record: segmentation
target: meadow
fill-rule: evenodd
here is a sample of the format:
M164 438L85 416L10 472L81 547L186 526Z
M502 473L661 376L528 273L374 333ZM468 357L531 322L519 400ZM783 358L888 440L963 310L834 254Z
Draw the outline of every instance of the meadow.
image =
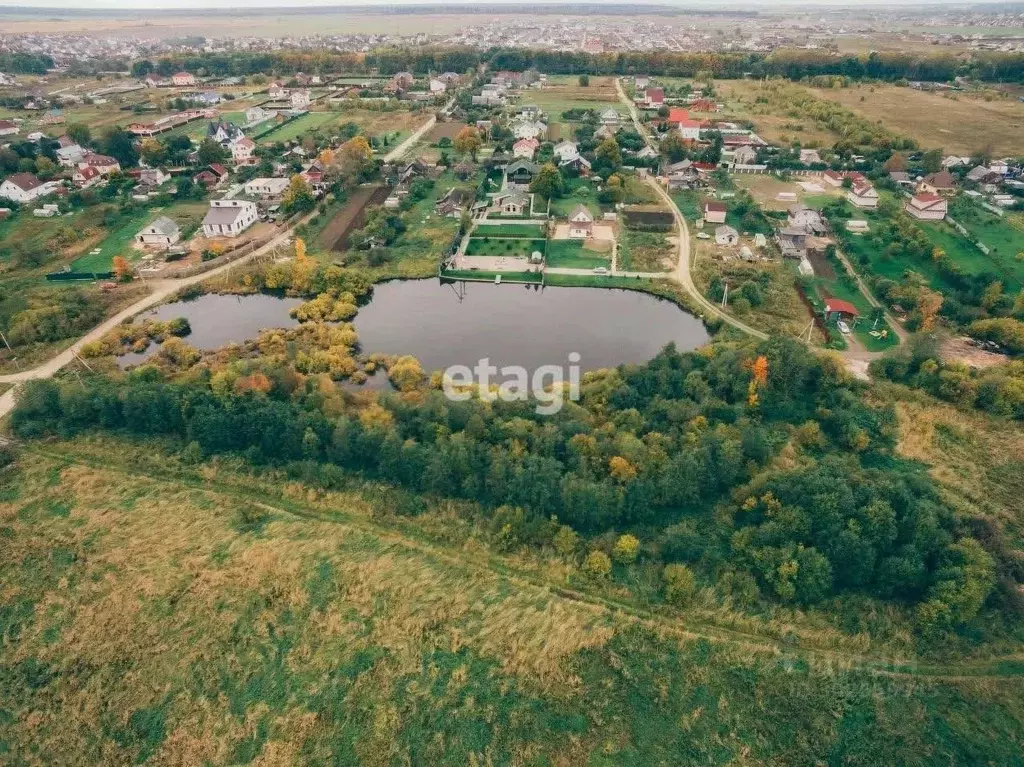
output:
M0 479L0 515L5 543L4 659L0 662L0 748L21 764L61 763L433 763L735 764L815 762L823 753L846 763L962 764L978 758L1009 765L1020 755L1019 723L1024 715L1013 665L952 668L863 655L827 631L778 644L737 621L722 631L704 621L700 607L682 614L630 604L623 593L592 586L552 587L566 578L559 561L491 548L479 540L456 504L427 505L415 518L402 516L403 495L358 480L341 493L312 492L269 471L243 475L230 460L192 467L148 442L83 438L29 449ZM913 449L933 451L916 422Z
M582 240L550 240L548 244L546 259L548 266L556 268L566 268L589 269L600 267L610 267L610 249L607 253L588 248Z

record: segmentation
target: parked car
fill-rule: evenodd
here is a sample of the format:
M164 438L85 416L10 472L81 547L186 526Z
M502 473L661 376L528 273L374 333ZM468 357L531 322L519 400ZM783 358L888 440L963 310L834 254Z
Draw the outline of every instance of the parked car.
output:
M605 275L609 274L609 270L605 267L596 267L592 270L595 275Z
M851 330L847 324L844 321L840 320L837 323L837 327L842 334L849 335L851 332Z

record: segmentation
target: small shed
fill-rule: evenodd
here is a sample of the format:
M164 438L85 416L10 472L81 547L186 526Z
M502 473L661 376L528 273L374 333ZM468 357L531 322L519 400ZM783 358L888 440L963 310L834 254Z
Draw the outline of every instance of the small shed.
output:
M849 302L840 299L830 298L825 301L824 315L826 320L851 320L856 319L859 315L858 310Z

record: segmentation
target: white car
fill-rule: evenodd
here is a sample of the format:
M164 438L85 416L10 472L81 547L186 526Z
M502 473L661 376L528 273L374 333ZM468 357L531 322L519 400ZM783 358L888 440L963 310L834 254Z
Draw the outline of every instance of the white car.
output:
M840 320L837 323L837 327L842 334L849 335L851 332L851 330L847 324L844 321Z
M595 275L605 275L609 274L609 270L605 267L596 267L592 270Z

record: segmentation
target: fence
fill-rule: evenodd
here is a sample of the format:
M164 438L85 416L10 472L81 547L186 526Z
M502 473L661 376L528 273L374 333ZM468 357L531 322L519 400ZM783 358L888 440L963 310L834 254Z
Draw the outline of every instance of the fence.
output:
M973 240L971 235L966 228L950 216L948 214L945 219L961 234L975 245L980 250L986 255L988 255L990 251L989 247L979 241Z
M46 280L51 281L85 281L106 280L114 278L114 272L77 272L69 271L67 272L58 272L46 274Z

